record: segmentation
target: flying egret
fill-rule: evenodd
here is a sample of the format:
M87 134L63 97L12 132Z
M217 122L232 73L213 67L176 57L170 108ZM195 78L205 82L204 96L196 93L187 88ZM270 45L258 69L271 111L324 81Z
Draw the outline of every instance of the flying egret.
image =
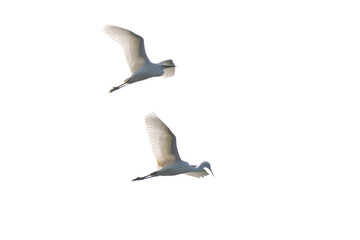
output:
M142 180L158 176L169 176L181 174L184 174L199 178L209 175L205 169L205 168L209 169L209 170L214 177L212 172L210 163L206 162L202 162L199 166L191 165L185 161L181 160L177 149L176 138L169 128L153 113L146 116L145 121L148 134L152 149L158 164L159 170L153 172L146 176L142 177L138 177L132 180L133 181Z
M132 76L124 80L124 83L118 86L114 87L109 91L110 93L123 87L127 85L153 77L163 76L165 78L173 76L175 73L175 66L172 60L166 60L156 64L152 63L147 56L145 50L144 43L144 39L140 36L126 29L120 27L109 25L104 26L104 32L114 40L119 43L122 47L128 64L130 68Z

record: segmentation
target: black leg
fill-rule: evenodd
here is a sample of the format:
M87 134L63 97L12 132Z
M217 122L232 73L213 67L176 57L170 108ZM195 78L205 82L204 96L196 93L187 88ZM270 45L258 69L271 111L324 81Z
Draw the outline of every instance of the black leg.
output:
M132 180L133 181L144 180L150 178L155 177L158 175L153 175L152 174L142 177L138 177Z
M109 92L110 93L111 93L127 85L127 83L124 83L120 85L112 88Z

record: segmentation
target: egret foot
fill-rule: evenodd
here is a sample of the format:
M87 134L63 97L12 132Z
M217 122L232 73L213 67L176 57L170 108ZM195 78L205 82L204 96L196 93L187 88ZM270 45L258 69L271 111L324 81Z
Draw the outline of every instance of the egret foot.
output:
M158 176L157 175L152 174L142 177L138 177L132 180L133 181L143 180L146 179L154 177Z
M115 87L114 87L108 92L111 93L112 93L112 92L117 90L121 87L119 86Z
M133 181L143 180L145 178L141 177L138 177L132 180Z
M118 86L115 86L108 92L111 93L129 84L125 82L124 83Z

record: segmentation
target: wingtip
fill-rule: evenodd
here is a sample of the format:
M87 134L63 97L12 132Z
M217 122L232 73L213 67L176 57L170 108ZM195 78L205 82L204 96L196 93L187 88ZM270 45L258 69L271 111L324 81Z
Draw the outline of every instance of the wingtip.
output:
M102 28L108 28L115 27L115 26L110 24L106 24L102 26L104 27Z
M118 27L113 25L107 24L105 24L102 28L103 32L104 32L109 35L110 34L116 29L120 28Z
M102 30L105 32L113 25L106 24L102 26Z
M149 113L145 116L145 121L146 119L155 118L153 117L158 118L158 116L153 112L151 112Z

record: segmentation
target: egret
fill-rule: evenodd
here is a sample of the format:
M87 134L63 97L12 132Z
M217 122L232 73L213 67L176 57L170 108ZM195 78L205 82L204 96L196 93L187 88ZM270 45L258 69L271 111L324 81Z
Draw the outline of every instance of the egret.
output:
M114 40L120 44L123 49L124 53L132 75L128 78L124 80L124 83L118 86L114 87L109 91L110 93L123 87L127 85L153 77L163 76L165 78L173 76L175 73L175 65L171 59L163 61L159 63L152 63L147 56L145 50L144 43L144 39L140 36L126 29L120 27L109 25L104 26L104 32Z
M208 162L202 162L199 166L191 165L185 161L181 160L177 149L176 138L169 128L153 113L151 113L145 117L145 121L148 134L151 146L156 159L158 164L159 170L153 172L146 176L142 177L138 177L132 180L133 181L142 180L158 176L171 176L173 175L184 174L200 178L208 175L208 172L204 169L206 168L210 171L213 176L210 163Z

